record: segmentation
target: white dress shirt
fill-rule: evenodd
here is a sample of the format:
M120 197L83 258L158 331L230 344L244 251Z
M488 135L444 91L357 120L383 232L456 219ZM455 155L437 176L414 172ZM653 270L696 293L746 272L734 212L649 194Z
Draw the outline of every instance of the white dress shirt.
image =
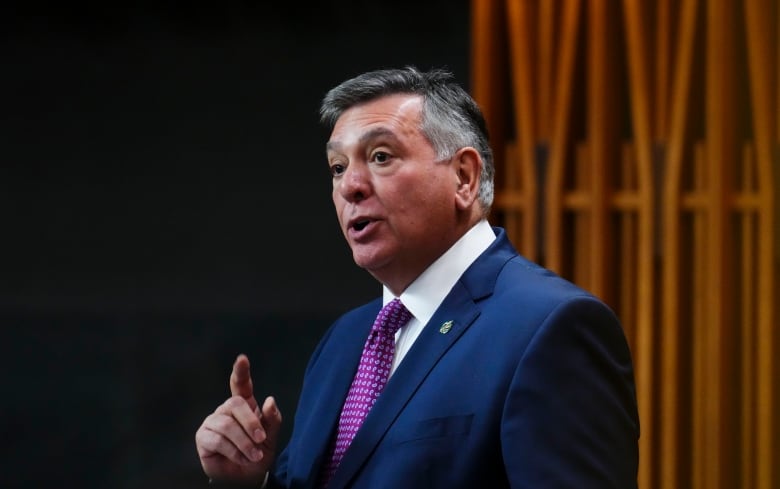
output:
M465 271L490 245L496 237L491 227L486 220L481 220L465 234L408 286L399 298L414 317L396 333L396 349L390 375L394 372L417 338L457 281ZM383 287L383 306L395 298L387 287Z

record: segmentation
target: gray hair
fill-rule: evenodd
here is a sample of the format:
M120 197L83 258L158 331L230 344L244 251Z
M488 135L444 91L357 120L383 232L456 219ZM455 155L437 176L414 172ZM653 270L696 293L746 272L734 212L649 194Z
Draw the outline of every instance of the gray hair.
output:
M351 107L388 95L399 94L414 94L422 96L421 130L441 159L451 158L462 147L473 147L480 153L483 163L481 172L478 199L486 216L489 211L494 197L494 165L485 120L477 104L463 88L453 81L453 75L449 72L437 69L422 73L414 67L409 66L402 69L379 70L365 73L344 82L329 91L324 98L320 109L321 121L327 128L332 130L340 116Z

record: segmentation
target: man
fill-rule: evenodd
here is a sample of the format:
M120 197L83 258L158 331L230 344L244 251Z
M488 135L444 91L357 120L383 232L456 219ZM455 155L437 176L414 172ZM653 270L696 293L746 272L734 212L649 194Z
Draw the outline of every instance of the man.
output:
M328 330L308 363L290 442L276 461L276 440L282 416L271 396L260 407L255 399L246 356L238 356L230 380L232 396L205 420L195 436L203 471L212 479L273 488L583 488L636 488L638 425L631 360L621 326L609 309L593 296L516 254L501 228L491 228L486 221L493 197L493 165L484 120L474 101L442 71L421 72L408 68L370 72L347 81L327 93L321 108L322 120L332 130L326 153L333 181L333 199L340 224L356 262L383 284L383 297L344 315Z

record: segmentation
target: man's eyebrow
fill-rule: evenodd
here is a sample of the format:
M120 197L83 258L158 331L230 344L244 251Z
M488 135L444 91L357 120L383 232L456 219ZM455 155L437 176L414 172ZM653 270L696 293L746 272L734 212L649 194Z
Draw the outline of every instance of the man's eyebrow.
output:
M384 127L379 127L370 130L360 136L358 140L358 144L362 145L372 140L380 138L387 138L393 140L394 142L398 139L394 131ZM339 152L343 145L338 141L328 141L326 145L326 151L334 151Z
M364 133L359 139L359 143L363 144L374 139L381 138L385 137L393 140L397 140L396 134L391 130L387 128L383 127L378 127Z

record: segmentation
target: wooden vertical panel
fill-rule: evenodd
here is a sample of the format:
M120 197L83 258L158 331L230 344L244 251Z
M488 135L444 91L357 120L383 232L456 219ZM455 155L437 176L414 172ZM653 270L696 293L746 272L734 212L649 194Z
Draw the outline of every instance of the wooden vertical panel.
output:
M775 359L775 311L774 248L776 243L775 226L775 201L773 147L773 135L776 128L780 128L777 118L779 112L771 110L780 99L777 84L780 80L780 72L773 71L772 66L780 70L780 38L772 36L772 17L766 14L774 7L780 16L780 8L768 0L752 0L743 3L745 14L752 117L756 154L759 207L758 218L759 239L757 245L758 272L756 292L758 296L757 313L757 336L761 339L756 346L757 368L756 372L757 384L755 401L757 410L756 457L756 479L758 489L768 489L772 487L772 481L780 476L773 459L776 448L774 438L777 423L774 393L777 384L773 382L773 375ZM780 17L775 25L780 34Z
M637 346L635 351L637 383L637 394L643 434L640 443L641 462L638 479L641 487L654 487L656 433L653 404L653 387L655 346L653 339L654 281L653 256L653 215L655 204L653 199L651 109L653 102L648 84L646 40L648 35L643 31L644 21L640 3L629 0L624 0L623 4L628 50L629 88L633 132L639 170L639 195L640 199L638 253L638 295L639 299L636 318ZM675 453L669 453L668 457L676 457ZM658 105L664 105L662 99Z
M522 243L523 214L526 204L524 199L517 186L520 157L520 150L516 142L508 142L505 146L504 161L501 179L502 183L501 188L496 190L494 207L502 210L502 224L509 239L514 243ZM522 247L518 246L519 251L523 253Z
M707 488L728 488L737 487L732 460L736 459L734 451L732 395L731 373L734 365L733 355L728 350L734 344L732 292L728 289L731 282L732 237L730 203L731 194L730 183L734 181L732 167L736 159L736 96L734 75L736 68L735 49L734 6L731 0L708 0L706 12L706 68L705 99L707 160L710 178L708 193L708 212L710 216L706 252L709 256L711 277L706 293L706 299L712 312L705 340L709 369L702 393L705 403L706 442L703 453L706 470L704 483Z
M615 170L615 160L614 151L618 149L614 126L615 100L613 77L614 64L610 59L609 39L610 21L610 13L607 0L589 0L587 55L587 136L589 145L590 199L589 219L591 228L587 237L591 244L588 258L590 271L588 287L593 293L612 303L611 291L608 282L608 266L607 259L613 256L612 244L607 206L610 195L609 177Z
M688 141L687 127L689 118L692 71L698 0L684 0L681 5L676 61L673 72L670 122L663 192L662 212L663 242L662 285L660 333L662 347L659 352L661 366L660 383L660 440L659 461L660 489L675 489L688 486L682 479L689 479L680 466L682 455L679 451L679 445L684 435L680 423L680 357L682 349L680 342L680 329L691 327L681 322L680 311L682 290L680 278L681 262L681 204L683 159Z
M756 469L757 465L756 440L756 418L755 414L756 380L756 370L755 351L757 347L755 333L755 279L754 250L757 246L755 239L755 228L756 222L754 209L748 206L744 206L738 209L740 227L738 233L741 240L740 253L740 306L741 380L741 419L740 468L741 486L747 488L756 488ZM749 144L743 154L741 170L741 194L748 197L754 190L753 155Z
M567 249L572 266L571 276L574 282L580 284L586 284L591 283L593 271L593 265L589 259L592 255L593 242L590 236L592 229L591 195L586 191L591 187L592 173L590 169L592 165L592 157L589 145L579 142L575 147L575 155L573 163L575 176L574 181L574 188L570 191L565 193L563 216L571 215L572 237L571 242L578 244Z
M506 113L505 94L507 89L505 81L505 41L500 34L504 32L503 1L497 0L481 0L471 2L471 93L483 112L490 135L497 173L497 178L501 178L500 170L505 160L504 150L506 138Z
M643 339L638 336L637 319L638 283L637 264L639 260L637 237L637 217L636 206L620 205L616 202L613 206L618 209L619 223L617 227L620 238L618 277L620 285L618 291L619 317L631 319L623 324L637 365L637 392L642 435L640 439L640 458L641 462L638 480L641 487L650 487L650 481L642 477L643 470L648 464L650 453L647 432L652 430L642 400L643 390L640 360L645 350L653 347L652 343L645 344ZM629 144L622 144L621 149L621 176L619 188L621 193L629 193L637 188L636 167L636 161L633 155L635 149Z
M687 209L691 216L692 238L689 251L693 261L690 296L692 300L690 320L692 330L691 335L692 378L691 389L694 393L691 410L692 463L690 485L693 489L706 489L717 488L707 475L716 468L708 464L706 451L710 442L707 437L708 421L706 414L709 398L705 397L709 358L705 342L710 320L709 309L704 298L710 278L709 269L709 255L699 251L705 249L710 224L709 215L701 205L695 204ZM699 197L707 187L707 175L705 169L705 147L701 144L695 144L693 165L693 195ZM683 481L682 487L688 486L687 481ZM695 203L703 199L694 199Z
M555 271L561 272L563 261L562 234L563 218L563 179L568 147L571 101L573 89L574 67L577 44L578 25L580 13L580 0L566 0L563 4L563 21L561 36L561 45L556 72L554 96L555 94L548 174L545 197L547 216L545 224L546 241L545 246L545 257L547 267Z
M534 114L535 110L533 83L534 71L531 52L532 48L528 2L519 0L507 0L506 5L511 63L512 82L514 97L514 113L516 124L515 138L518 145L519 173L521 180L519 186L522 192L523 218L522 234L518 243L524 255L532 259L539 259L536 247L537 239L537 213L535 208L537 193L535 159L535 125Z
M654 140L664 140L668 134L669 114L669 69L671 65L670 59L671 31L671 16L669 0L656 0L656 20L654 57L655 63L655 115L654 119L655 125ZM624 5L630 2L624 1Z
M554 23L556 2L546 1L538 1L538 15L537 68L537 98L538 102L537 123L539 138L543 141L549 141L551 137L551 127L550 120L553 113L552 98L552 90L555 78L553 70L554 66ZM528 0L521 0L525 4L529 3Z
M495 66L499 61L495 59L497 55L496 45L502 41L496 37L491 29L496 21L496 1L472 1L471 6L471 60L472 64L471 75L471 88L472 96L482 103L483 112L490 104L486 102L491 99L493 80L495 76Z

